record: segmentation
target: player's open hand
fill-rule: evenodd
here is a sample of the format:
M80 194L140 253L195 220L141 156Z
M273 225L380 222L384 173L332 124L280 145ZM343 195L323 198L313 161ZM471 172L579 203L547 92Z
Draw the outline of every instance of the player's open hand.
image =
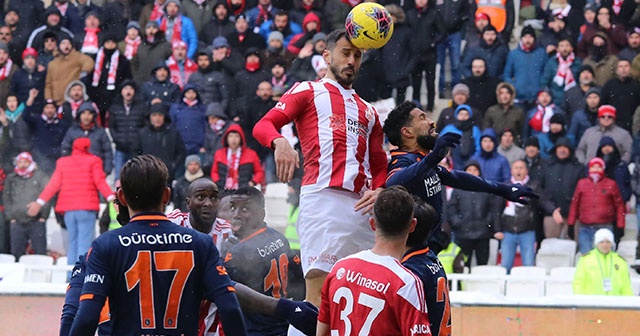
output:
M274 148L275 146L274 156L276 164L276 174L279 180L284 183L287 183L291 181L293 177L295 169L299 167L299 157L298 153L289 143L285 138L278 138L273 141Z
M363 209L362 215L368 214L372 211L375 201L377 197L384 188L380 187L374 190L366 190L360 200L355 204L354 209L357 212Z
M454 148L460 143L461 139L461 135L456 133L446 133L446 134L439 136L436 142L432 151L433 152L440 157L440 161L446 156L449 148Z
M533 192L533 190L527 186L524 186L520 184L516 184L510 185L506 184L501 186L501 195L508 200L522 204L528 204L531 199L538 199L540 196Z
M285 299L280 299L278 303L277 310L291 325L308 336L314 336L316 332L318 313L318 308L309 302L305 301L296 301Z

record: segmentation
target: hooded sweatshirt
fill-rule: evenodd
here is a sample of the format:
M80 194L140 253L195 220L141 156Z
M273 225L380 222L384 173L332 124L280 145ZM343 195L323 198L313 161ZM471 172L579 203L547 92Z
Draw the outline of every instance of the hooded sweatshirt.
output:
M494 148L491 152L487 152L481 147L480 152L475 154L471 159L476 161L480 164L481 170L483 173L482 177L488 181L503 182L509 182L511 175L510 168L508 160L497 152L497 150L499 143L495 131L490 128L483 130L480 139L480 144L484 138L490 138L494 144Z
M186 155L197 154L204 144L205 134L205 128L209 125L205 116L206 107L202 102L198 89L193 85L187 84L183 92L181 100L172 105L169 113L174 127L178 130L186 147ZM193 102L186 102L185 93L189 90L195 90L197 99Z
M223 147L216 151L211 172L211 179L222 189L228 188L233 185L237 188L247 186L250 181L255 185L260 184L265 186L265 174L258 156L256 152L246 146L246 141L244 133L240 125L236 124L232 124L227 130L223 137ZM227 140L230 132L235 132L239 134L241 138L241 143L236 154L229 147Z

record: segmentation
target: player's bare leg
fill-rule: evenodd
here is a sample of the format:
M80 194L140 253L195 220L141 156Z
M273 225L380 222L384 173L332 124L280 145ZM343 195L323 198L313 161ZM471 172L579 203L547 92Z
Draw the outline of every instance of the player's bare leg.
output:
M312 269L305 275L306 295L305 300L312 303L317 307L319 307L321 302L321 292L324 281L329 274L321 270L316 269Z

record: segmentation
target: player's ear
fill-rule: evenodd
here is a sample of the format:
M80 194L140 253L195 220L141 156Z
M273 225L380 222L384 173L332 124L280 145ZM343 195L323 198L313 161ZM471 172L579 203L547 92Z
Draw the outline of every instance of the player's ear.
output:
M409 138L413 138L413 129L405 126L406 127L402 127L400 131L402 136L405 137Z
M376 226L374 217L373 216L369 218L369 222L370 228L373 230L371 231L376 231Z
M417 220L416 218L412 218L410 225L409 232L414 232L415 229L417 224Z
M331 55L331 51L327 49L326 49L322 51L322 56L328 66L329 65L332 63L330 63Z
M166 187L162 195L162 204L163 206L169 203L171 199L171 189L168 187Z
M122 188L118 188L116 191L116 196L118 200L123 207L127 207L128 205L125 197Z

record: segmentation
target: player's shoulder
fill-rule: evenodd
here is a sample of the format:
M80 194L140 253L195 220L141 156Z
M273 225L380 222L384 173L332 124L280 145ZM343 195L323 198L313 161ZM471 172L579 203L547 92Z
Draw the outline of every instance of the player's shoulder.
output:
M231 230L232 228L230 221L217 217L214 223L214 229L220 231L227 230Z
M181 226L185 226L187 225L188 213L184 213L179 209L174 209L174 210L166 214L167 217L169 221L173 222L173 223Z
M288 96L296 95L311 94L319 87L314 84L318 82L307 81L303 81L301 82L297 82L292 85L283 95L283 97Z

